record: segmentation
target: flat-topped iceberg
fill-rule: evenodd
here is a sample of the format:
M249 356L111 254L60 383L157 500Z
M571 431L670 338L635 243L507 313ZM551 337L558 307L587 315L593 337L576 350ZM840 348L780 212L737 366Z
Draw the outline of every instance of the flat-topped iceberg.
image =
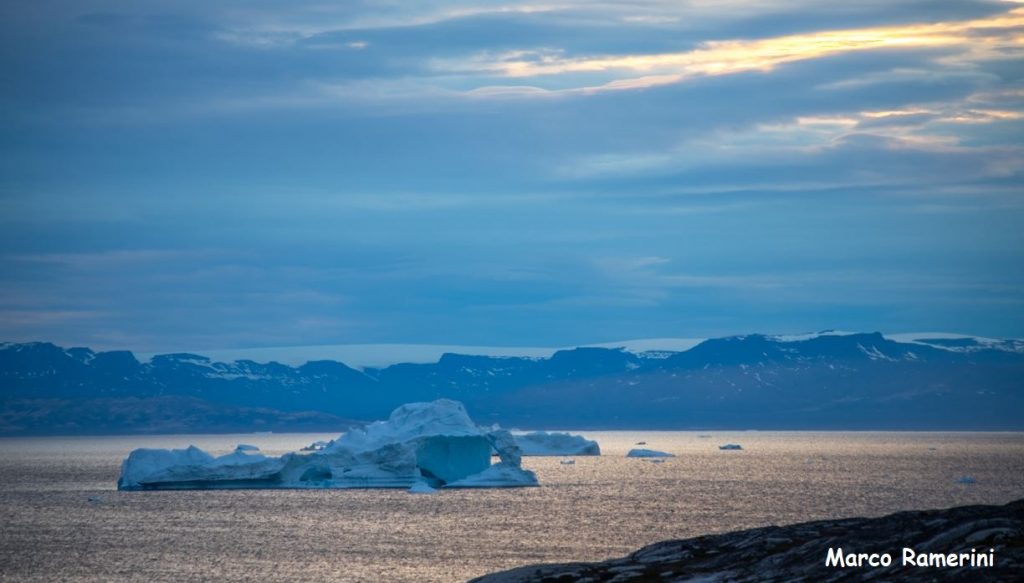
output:
M600 456L600 447L596 441L586 439L582 436L565 433L545 432L540 431L524 434L514 434L514 438L524 456Z
M472 421L460 402L443 399L428 403L412 403L397 408L386 421L379 421L349 432L310 453L289 453L279 457L267 457L251 447L240 446L232 453L217 458L193 446L180 450L139 449L132 451L123 463L118 488L124 490L216 489L245 488L414 488L421 491L428 487L514 487L538 485L535 475L521 467L521 452L508 431L480 429ZM500 455L501 462L491 465L491 449Z
M632 449L626 454L626 457L633 458L658 458L675 457L675 455L670 453L649 449L638 448Z

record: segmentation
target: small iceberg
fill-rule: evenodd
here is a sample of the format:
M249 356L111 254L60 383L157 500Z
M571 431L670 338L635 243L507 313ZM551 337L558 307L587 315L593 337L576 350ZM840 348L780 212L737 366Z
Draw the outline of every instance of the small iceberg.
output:
M492 465L483 471L465 478L448 483L445 488L484 488L525 487L538 485L535 475L531 472L505 462L501 462Z
M330 442L321 440L319 440L313 442L313 443L302 448L300 451L320 451L324 449L328 446Z
M741 445L732 443L721 445L719 447L720 450L741 450L743 449Z
M438 491L425 482L423 481L419 481L409 488L408 492L414 494L433 494Z
M183 449L136 449L123 461L118 490L251 489L283 488L412 488L424 484L430 487L517 487L538 485L535 474L521 467L521 453L511 434L503 430L480 429L472 421L460 402L444 399L426 403L412 403L397 408L386 421L380 421L350 431L311 453L289 453L279 457L269 457L241 446L230 454L214 457L194 446ZM501 462L491 465L491 449L498 453Z
M575 462L576 463L574 459L564 459L560 461L561 466L562 465L575 465Z
M536 432L514 435L515 442L525 456L595 456L600 455L600 447L596 441L586 439L582 436L565 433L552 433L540 431Z
M631 449L625 456L629 458L659 458L676 457L674 454L650 449L637 448L635 449Z

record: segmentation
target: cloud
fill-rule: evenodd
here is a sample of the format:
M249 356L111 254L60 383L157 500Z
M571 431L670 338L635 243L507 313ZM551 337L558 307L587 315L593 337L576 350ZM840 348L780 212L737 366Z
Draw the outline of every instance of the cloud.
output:
M545 76L599 73L618 77L597 85L577 86L570 90L588 93L607 90L633 90L677 83L697 76L713 76L770 70L784 64L860 51L930 49L957 50L959 55L945 57L942 62L950 64L987 59L1020 58L1021 39L1014 31L1024 26L1024 9L1013 9L1006 13L972 20L816 32L756 40L706 41L697 49L675 53L618 55L587 57L568 57L557 50L519 51L496 55L482 55L465 64L440 64L438 68L492 73L511 78L533 78L535 83Z
M618 339L800 329L941 329L944 322L974 323L968 333L1024 335L1024 314L1013 307L1024 279L1024 207L1021 202L1024 94L1019 81L1021 7L1006 3L867 0L843 5L810 1L467 2L294 2L286 6L238 0L144 4L122 0L87 6L63 0L0 7L6 80L0 95L0 311L11 314L0 327L0 339L50 339L72 344L161 349L358 342L566 345Z

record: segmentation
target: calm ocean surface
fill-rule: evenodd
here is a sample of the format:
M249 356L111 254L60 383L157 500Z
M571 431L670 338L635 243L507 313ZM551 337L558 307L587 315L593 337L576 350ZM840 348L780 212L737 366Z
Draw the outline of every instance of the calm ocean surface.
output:
M711 432L709 438L695 432L582 432L602 445L603 457L577 457L575 465L560 465L560 458L525 458L524 465L536 471L543 487L530 489L442 491L435 495L411 495L401 490L116 492L120 462L132 448L198 446L215 453L226 453L239 443L253 443L269 454L279 454L334 435L308 434L0 439L0 579L16 581L216 580L221 581L459 581L488 572L534 562L593 560L621 555L654 541L767 525L977 503L997 504L1024 497L1024 433L907 433ZM660 464L622 457L638 441L679 456ZM718 444L741 443L745 451L718 451ZM962 475L973 476L974 484L957 483Z

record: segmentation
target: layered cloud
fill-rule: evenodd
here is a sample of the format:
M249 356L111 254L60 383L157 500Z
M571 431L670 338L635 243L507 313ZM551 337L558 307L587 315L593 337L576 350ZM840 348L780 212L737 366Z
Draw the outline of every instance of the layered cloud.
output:
M659 336L695 337L755 330L785 332L819 328L907 330L940 328L995 336L1024 334L1024 143L1024 8L1013 2L862 1L847 6L765 0L717 2L345 2L167 2L44 0L0 7L0 52L6 71L0 102L0 340L44 339L156 350L323 343L416 342L559 345Z
M513 78L532 78L556 75L598 73L614 78L595 86L575 87L569 90L591 91L637 89L681 82L692 77L725 75L770 70L789 63L864 51L931 49L946 53L936 61L953 67L984 60L1020 60L1024 49L1024 9L1015 9L1002 14L970 20L820 31L753 40L717 40L704 42L692 50L671 53L635 54L589 57L566 57L558 51L518 51L490 57L485 55L469 65L468 69L494 73Z

